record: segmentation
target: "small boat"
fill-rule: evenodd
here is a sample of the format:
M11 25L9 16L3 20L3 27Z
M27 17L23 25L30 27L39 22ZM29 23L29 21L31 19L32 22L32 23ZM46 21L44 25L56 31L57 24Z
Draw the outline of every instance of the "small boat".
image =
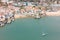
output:
M40 19L41 18L39 14L36 14L35 17L35 19Z

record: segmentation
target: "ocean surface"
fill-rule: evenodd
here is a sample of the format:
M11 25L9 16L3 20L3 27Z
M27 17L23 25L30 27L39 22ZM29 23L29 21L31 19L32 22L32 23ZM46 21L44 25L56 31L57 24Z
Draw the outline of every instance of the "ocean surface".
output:
M44 17L40 19L29 18L25 18L17 19L13 22L10 24L5 25L4 27L0 27L0 40L60 40L60 17Z

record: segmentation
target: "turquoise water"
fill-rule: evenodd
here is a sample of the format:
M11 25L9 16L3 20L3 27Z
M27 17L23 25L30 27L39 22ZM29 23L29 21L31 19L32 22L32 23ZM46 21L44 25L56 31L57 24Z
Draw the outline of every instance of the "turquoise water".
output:
M16 21L10 24L8 24L4 27L1 27L0 30L0 40L60 40L60 17L43 17L45 18L37 19L29 18L19 19L15 20ZM42 35L43 33L47 35Z

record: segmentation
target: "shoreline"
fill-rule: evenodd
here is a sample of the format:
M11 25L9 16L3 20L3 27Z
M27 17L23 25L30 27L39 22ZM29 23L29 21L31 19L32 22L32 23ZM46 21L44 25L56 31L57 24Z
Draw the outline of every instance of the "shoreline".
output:
M46 16L60 16L60 11L56 12L46 12ZM18 15L20 14L15 14L14 18L15 16L15 19L22 18L29 18L29 16L28 16L22 14ZM33 16L30 16L30 18L31 17Z
M15 13L15 17L14 15L15 19L24 18L30 18L28 16L24 15L20 14L22 15L16 14Z
M60 11L56 11L58 12L46 12L46 15L49 16L60 16Z
M26 15L22 14L16 14L15 13L14 18L10 19L9 17L7 21L5 20L3 20L4 19L6 18L3 17L2 22L0 24L1 27L5 25L5 22L7 24L8 23L9 24L16 19L25 18L33 18L38 19L42 18L46 16L52 16L50 17L55 16L60 16L59 12L60 14L60 11L56 12L46 12L46 15L43 14L41 15L36 16L37 15L33 14L34 16L30 15L30 17L27 13Z

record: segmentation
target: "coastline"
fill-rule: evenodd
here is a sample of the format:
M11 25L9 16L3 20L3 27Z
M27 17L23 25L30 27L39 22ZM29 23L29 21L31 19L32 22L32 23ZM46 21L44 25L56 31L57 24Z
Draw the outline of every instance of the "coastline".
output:
M56 11L58 12L46 12L46 15L49 16L60 16L60 11Z
M14 15L15 19L22 18L27 18L29 16L24 15L20 14L22 15L16 14Z
M58 12L46 12L46 16L60 16L60 11L56 11ZM28 16L22 14L18 15L20 14L16 14L14 15L15 19L22 18L29 18L29 16ZM31 17L33 16L30 16L30 18Z

